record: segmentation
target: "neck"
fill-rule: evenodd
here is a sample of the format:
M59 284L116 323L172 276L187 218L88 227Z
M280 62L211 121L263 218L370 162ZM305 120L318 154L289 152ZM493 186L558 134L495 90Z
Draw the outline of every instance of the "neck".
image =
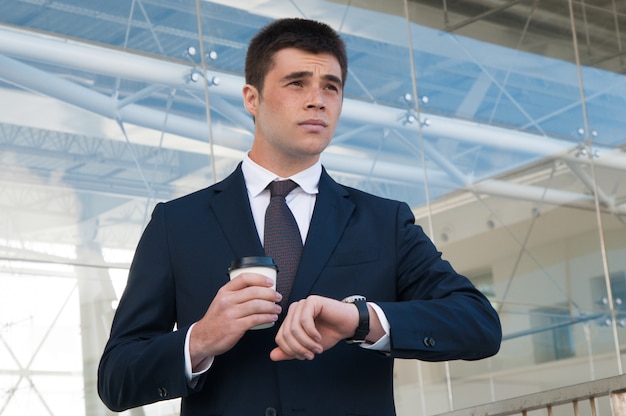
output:
M317 163L319 159L319 155L297 158L282 158L276 155L259 155L252 150L249 152L249 156L252 161L282 178L287 178L305 170Z

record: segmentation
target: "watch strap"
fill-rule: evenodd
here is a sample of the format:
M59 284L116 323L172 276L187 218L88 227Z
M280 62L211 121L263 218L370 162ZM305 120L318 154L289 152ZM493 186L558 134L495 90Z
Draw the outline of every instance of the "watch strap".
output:
M365 297L358 295L352 296L342 300L347 303L353 303L356 307L358 311L359 315L359 322L356 330L354 335L350 338L346 339L346 342L350 344L360 344L365 342L370 329L369 326L369 311Z

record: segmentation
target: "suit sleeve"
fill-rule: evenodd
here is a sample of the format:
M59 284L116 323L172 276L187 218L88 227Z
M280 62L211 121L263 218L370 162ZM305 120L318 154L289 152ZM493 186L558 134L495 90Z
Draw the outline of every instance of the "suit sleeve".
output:
M157 401L188 395L189 389L184 372L184 344L187 327L174 331L176 306L174 285L168 248L168 241L165 224L165 205L159 204L155 209L138 245L129 273L127 285L119 303L113 323L109 340L105 348L98 370L98 391L102 400L111 410L119 411Z
M399 203L396 219L396 232L397 274L396 278L397 302L377 302L384 312L390 324L391 355L400 358L416 358L427 361L442 361L458 359L473 360L484 358L496 354L500 346L502 335L499 317L487 298L465 277L457 273L447 261L442 259L441 254L419 226L414 224L414 217L406 203Z

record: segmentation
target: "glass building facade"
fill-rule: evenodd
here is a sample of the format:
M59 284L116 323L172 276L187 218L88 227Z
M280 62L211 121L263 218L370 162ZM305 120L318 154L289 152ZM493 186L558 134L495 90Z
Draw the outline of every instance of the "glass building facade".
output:
M110 415L96 395L96 369L136 244L155 204L208 186L230 174L252 143L253 122L242 106L243 67L248 40L265 24L279 17L304 17L324 21L341 33L348 47L349 67L342 117L333 141L321 159L336 181L379 195L405 201L446 258L489 296L500 315L505 333L501 351L493 358L475 362L425 363L398 359L395 372L397 414L430 415L623 373L622 358L626 335L626 8L624 0L385 0L272 0L0 0L0 415ZM170 415L179 413L176 399L124 413L131 415Z

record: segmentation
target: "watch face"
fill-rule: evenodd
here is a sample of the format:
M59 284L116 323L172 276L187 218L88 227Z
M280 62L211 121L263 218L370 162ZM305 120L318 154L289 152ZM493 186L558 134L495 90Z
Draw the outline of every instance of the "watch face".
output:
M343 299L342 302L349 303L353 303L357 300L366 300L366 297L361 295L351 295L353 296L349 296Z

